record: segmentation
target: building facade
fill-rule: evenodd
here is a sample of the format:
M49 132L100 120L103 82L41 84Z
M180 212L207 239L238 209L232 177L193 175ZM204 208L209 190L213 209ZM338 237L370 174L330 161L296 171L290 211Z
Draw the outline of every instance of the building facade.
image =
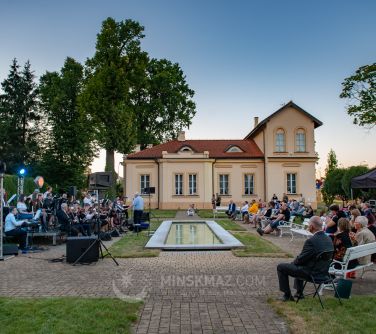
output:
M196 208L211 208L212 195L218 193L222 199L222 205L226 205L231 198L239 205L246 200L258 199L269 200L275 194L281 199L283 195L311 204L314 208L317 207L315 185L315 166L317 159L314 130L323 124L321 122L291 101L259 123L256 116L254 127L244 139L238 140L187 140L182 132L177 139L128 155L124 160L124 187L126 196L132 198L137 191L144 196L146 205L153 208L168 209L187 209L190 204L194 204ZM149 187L156 189L154 193L146 194Z

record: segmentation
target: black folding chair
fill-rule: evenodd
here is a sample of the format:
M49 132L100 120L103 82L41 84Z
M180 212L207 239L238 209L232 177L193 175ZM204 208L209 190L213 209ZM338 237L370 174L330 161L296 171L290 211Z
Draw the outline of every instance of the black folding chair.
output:
M319 291L322 285L328 285L330 284L333 288L335 292L335 296L338 300L341 306L342 302L337 290L336 286L334 282L334 278L329 275L329 268L332 261L333 256L334 252L332 251L324 251L317 255L314 267L313 272L315 271L315 267L325 261L327 268L325 272L327 274L323 276L315 275L310 275L310 279L304 278L298 278L304 281L303 289L301 293L303 294L305 287L308 282L313 284L315 291L313 295L313 299L317 295L319 299L321 305L324 310L324 307ZM297 304L301 298L297 298Z

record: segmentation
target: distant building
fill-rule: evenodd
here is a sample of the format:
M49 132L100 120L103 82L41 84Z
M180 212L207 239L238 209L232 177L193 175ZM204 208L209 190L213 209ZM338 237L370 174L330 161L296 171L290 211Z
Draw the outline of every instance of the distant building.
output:
M151 207L163 209L187 209L193 202L197 208L211 208L212 195L218 193L222 199L221 205L226 205L231 199L239 204L246 200L257 199L270 200L274 193L281 199L285 193L290 198L309 203L316 208L315 171L316 156L314 130L323 123L291 101L259 123L256 116L253 130L242 140L187 140L183 132L174 140L128 155L124 160L124 189L127 196L132 197L135 192L143 193L145 188L155 187L155 194L150 195Z

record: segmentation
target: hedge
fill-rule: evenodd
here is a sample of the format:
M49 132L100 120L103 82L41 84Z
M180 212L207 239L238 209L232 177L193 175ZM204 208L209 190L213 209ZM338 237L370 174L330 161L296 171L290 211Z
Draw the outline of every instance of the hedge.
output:
M18 177L15 175L5 175L4 178L4 188L6 192L8 195L8 200L12 195L17 193L17 183ZM28 195L32 194L37 187L36 186L34 182L34 179L30 177L25 177L24 180L24 194Z

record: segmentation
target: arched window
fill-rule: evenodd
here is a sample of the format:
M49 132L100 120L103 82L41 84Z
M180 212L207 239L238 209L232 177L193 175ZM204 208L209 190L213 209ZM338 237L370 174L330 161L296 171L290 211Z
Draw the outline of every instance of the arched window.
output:
M286 152L285 130L281 129L281 128L277 130L275 136L275 151L278 152Z
M306 134L304 129L300 128L296 130L295 137L295 142L296 152L306 152Z
M193 152L193 150L188 146L183 146L180 150L180 152L186 153L189 152Z
M228 148L226 152L228 153L232 153L239 152L237 153L244 152L242 149L237 146L230 146L232 147Z

